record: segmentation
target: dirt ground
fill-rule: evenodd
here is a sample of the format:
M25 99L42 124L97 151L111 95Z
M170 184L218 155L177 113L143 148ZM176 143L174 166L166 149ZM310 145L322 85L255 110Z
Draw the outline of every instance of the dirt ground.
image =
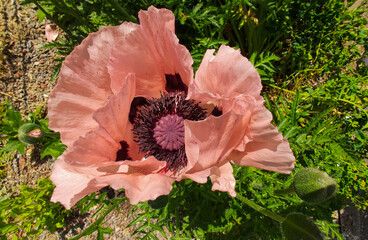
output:
M55 84L51 79L54 72L57 55L55 50L41 48L47 42L44 32L45 24L50 23L44 20L39 24L36 14L38 9L20 5L18 0L0 0L0 72L0 101L7 99L25 116L41 105L46 115L46 105L49 94ZM1 179L0 196L5 194L12 195L19 193L18 186L23 185L36 186L38 179L49 177L55 159L49 158L41 160L33 152L33 148L28 148L26 158L15 152L9 159L6 169L7 175L5 179ZM368 239L368 214L358 211L352 206L342 211L340 220L345 239ZM118 209L107 215L105 226L116 230L106 239L131 239L132 228L125 227L135 216L127 217L131 207L128 203L122 203ZM83 222L78 226L72 223L59 232L52 234L46 231L36 239L65 239L75 235L95 220L90 216L94 209L90 213L76 217L75 222ZM95 234L82 239L96 239ZM361 2L365 0L357 0Z

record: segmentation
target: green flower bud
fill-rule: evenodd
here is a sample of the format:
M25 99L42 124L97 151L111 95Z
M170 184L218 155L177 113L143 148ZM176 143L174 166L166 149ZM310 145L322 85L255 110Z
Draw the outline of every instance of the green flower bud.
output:
M18 139L22 142L26 144L34 144L40 142L44 134L43 133L40 126L36 124L32 123L26 123L22 125L21 125L18 130Z
M324 238L321 232L312 219L300 213L290 213L281 224L281 228L283 235L284 236L286 240L301 240L299 239L308 240L323 240Z
M320 203L330 199L330 198L334 196L337 190L337 182L326 173L314 168L305 168L298 171L294 178L294 187L295 191L299 197L303 200L307 202L314 203Z

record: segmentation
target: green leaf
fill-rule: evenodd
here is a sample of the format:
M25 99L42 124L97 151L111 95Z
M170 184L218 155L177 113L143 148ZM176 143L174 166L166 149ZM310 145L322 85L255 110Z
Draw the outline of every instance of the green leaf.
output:
M8 140L4 148L0 150L0 152L10 152L17 151L21 153L23 155L25 155L24 149L27 145L17 140Z
M283 234L286 239L287 240L301 240L299 239L308 240L323 240L324 238L318 227L317 227L311 219L304 215L300 213L290 213L281 224L281 229Z
M43 145L42 149L41 150L41 158L43 158L47 156L47 155L51 155L52 157L56 159L58 157L65 151L66 147L65 145L60 142L55 142L57 143L52 143Z
M6 123L11 126L15 129L18 129L22 122L22 118L21 113L13 109L11 105L9 105L6 111L6 117L2 120Z
M38 22L41 22L46 16L44 12L40 10L38 10L37 14Z
M55 226L57 227L55 228L62 228L64 225L65 224L61 222L57 222Z
M362 130L357 130L356 129L355 134L356 137L359 141L364 142L367 137L364 132L360 131Z
M102 233L109 234L115 230L108 228L99 228L99 230L98 231Z
M7 141L7 142L3 149L1 149L1 152L11 152L16 150L19 143L19 141L17 140L11 140Z
M100 230L98 230L97 235L97 240L104 240L103 234L104 233L100 232Z

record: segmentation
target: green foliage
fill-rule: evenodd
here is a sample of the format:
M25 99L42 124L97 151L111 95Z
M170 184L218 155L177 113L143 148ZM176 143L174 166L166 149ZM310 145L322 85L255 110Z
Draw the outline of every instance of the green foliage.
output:
M24 185L20 186L21 193L18 197L4 198L0 198L0 236L29 237L38 235L46 229L53 233L56 229L64 226L65 217L72 212L64 209L61 205L50 202L50 199L54 186L49 179L39 179L37 188L32 188Z
M24 155L24 149L26 145L26 144L18 140L17 136L18 134L18 130L22 123L22 118L21 113L17 111L13 109L13 108L9 102L6 102L1 104L2 115L2 119L0 121L0 133L2 134L1 139L8 139L7 143L1 151L2 152L8 152L17 150L18 151Z
M43 136L37 144L39 144L41 152L41 158L51 155L52 157L57 158L66 148L66 146L60 142L59 134L52 131L48 128L48 120L42 118L41 113L41 108L39 108L33 113L29 113L28 120L24 121L22 120L22 116L20 112L15 110L10 103L7 101L1 104L2 116L0 120L0 133L2 134L0 139L7 140L5 145L0 151L1 152L8 152L17 151L24 155L25 155L25 148L27 144L19 139L19 129L25 124L33 123L39 126L43 133Z
M92 234L97 231L97 240L101 240L105 239L103 234L109 234L114 231L111 229L102 227L104 218L113 210L119 207L119 204L125 201L127 197L118 198L114 198L108 197L108 192L113 189L108 187L108 191L105 191L98 195L94 193L90 195L85 197L77 203L78 210L80 208L80 213L84 213L88 211L93 207L97 206L98 208L92 216L93 217L98 216L97 220L95 221L89 226L76 236L69 240L76 240L81 238Z
M272 52L282 59L277 67L279 71L277 75L283 78L288 75L308 71L307 77L317 80L321 76L331 76L344 72L349 64L356 63L360 66L364 63L361 58L362 53L358 46L367 47L366 35L368 31L363 27L367 24L367 20L361 17L361 11L346 11L343 1L329 0L320 0L309 2L299 0L275 1L255 0L243 1L231 1L240 5L236 8L232 7L236 21L232 21L232 31L236 33L236 38L230 39L230 43L239 46L244 54L249 57L255 52Z
M341 75L329 79L322 85L314 89L306 88L305 92L297 92L292 94L293 99L289 100L281 94L273 103L266 98L268 107L272 112L276 123L279 129L289 141L297 160L297 168L302 167L312 167L319 168L335 178L340 186L340 193L347 197L352 199L359 207L366 208L368 199L366 194L367 188L365 184L364 177L367 173L365 159L367 155L367 137L366 130L368 118L364 109L367 107L367 90L360 87L362 78L349 75Z

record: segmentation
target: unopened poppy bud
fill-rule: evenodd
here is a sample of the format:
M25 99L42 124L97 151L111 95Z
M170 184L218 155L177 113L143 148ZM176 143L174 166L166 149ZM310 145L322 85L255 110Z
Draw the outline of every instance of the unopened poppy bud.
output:
M43 135L43 133L40 126L36 124L32 123L24 123L18 130L18 139L22 142L28 144L33 144L37 143L42 139Z
M307 202L314 203L320 203L330 199L330 198L334 196L337 190L337 182L326 173L314 168L304 168L298 172L294 177L294 185L295 191L299 197L303 200Z
M309 240L323 240L324 238L321 232L312 219L300 213L290 213L281 224L281 228L283 235L284 236L286 240L297 240L302 239Z

